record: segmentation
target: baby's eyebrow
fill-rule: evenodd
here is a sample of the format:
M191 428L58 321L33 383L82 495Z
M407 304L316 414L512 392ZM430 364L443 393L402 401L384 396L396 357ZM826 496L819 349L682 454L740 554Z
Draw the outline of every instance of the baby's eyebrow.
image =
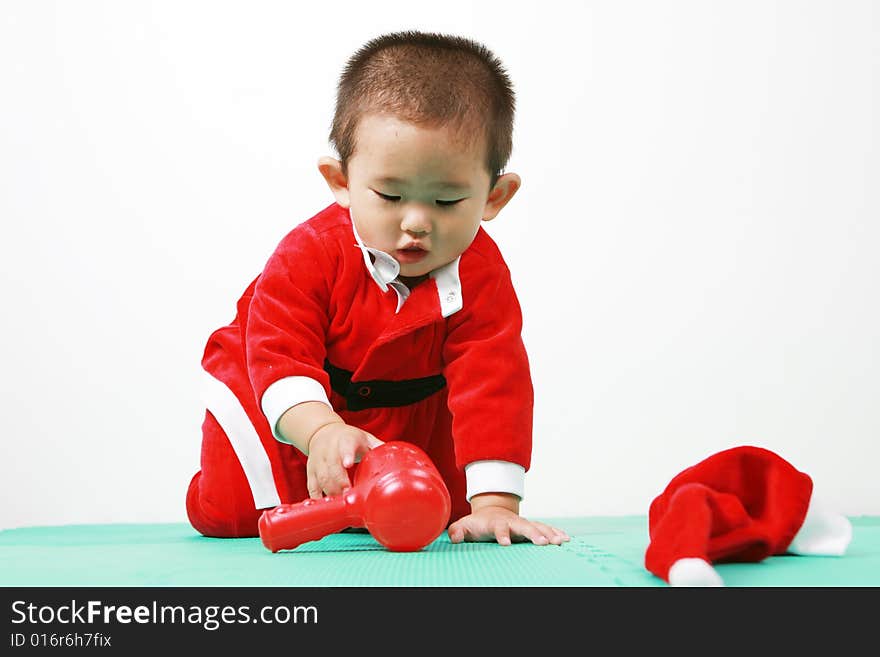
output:
M469 189L469 185L466 183L454 181L442 181L431 184L434 187L459 191L463 191ZM408 181L399 178L388 176L376 178L376 182L383 184L388 184L393 185L400 184L404 184Z

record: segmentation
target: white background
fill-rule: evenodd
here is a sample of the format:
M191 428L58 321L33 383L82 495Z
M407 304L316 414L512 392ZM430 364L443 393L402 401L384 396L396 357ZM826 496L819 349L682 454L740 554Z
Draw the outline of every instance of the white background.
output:
M332 153L327 142L338 73L353 50L383 32L409 28L462 34L483 42L504 60L518 93L515 146L509 169L522 175L524 187L488 230L504 251L520 295L536 393L534 456L521 512L534 517L641 514L674 474L716 451L742 443L767 446L812 476L825 502L848 514L880 514L880 264L880 104L880 7L870 2L387 2L19 2L0 3L0 279L2 283L0 527L99 522L185 522L184 490L198 466L200 439L199 363L208 333L232 319L236 299L286 232L333 200L315 166L319 156Z

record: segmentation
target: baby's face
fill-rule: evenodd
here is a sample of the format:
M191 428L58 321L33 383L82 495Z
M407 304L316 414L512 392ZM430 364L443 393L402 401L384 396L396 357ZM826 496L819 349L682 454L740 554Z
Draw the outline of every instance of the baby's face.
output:
M454 260L466 250L473 240L483 219L492 218L497 211L487 207L490 190L490 175L485 164L485 141L481 138L471 145L461 145L448 128L419 126L390 116L366 115L358 124L356 152L348 162L348 199L351 216L365 245L387 252L400 262L400 275L406 277L421 276Z

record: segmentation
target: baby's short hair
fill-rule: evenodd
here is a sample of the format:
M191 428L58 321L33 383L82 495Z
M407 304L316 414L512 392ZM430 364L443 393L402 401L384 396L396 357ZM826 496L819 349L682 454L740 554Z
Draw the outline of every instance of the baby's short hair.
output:
M385 114L420 125L452 127L463 139L476 139L485 134L488 148L486 163L493 186L511 155L515 97L512 84L500 60L484 46L466 37L414 31L402 31L379 36L369 41L350 57L339 79L335 112L329 139L339 155L344 171L356 148L356 130L361 117L371 113Z

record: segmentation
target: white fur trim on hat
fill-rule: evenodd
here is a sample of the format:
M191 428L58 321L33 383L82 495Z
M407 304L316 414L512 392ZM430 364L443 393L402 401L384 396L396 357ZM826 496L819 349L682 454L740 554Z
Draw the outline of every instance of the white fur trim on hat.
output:
M844 515L827 509L812 495L808 509L803 523L787 549L788 553L807 556L840 556L844 554L852 538L852 526L850 522Z

